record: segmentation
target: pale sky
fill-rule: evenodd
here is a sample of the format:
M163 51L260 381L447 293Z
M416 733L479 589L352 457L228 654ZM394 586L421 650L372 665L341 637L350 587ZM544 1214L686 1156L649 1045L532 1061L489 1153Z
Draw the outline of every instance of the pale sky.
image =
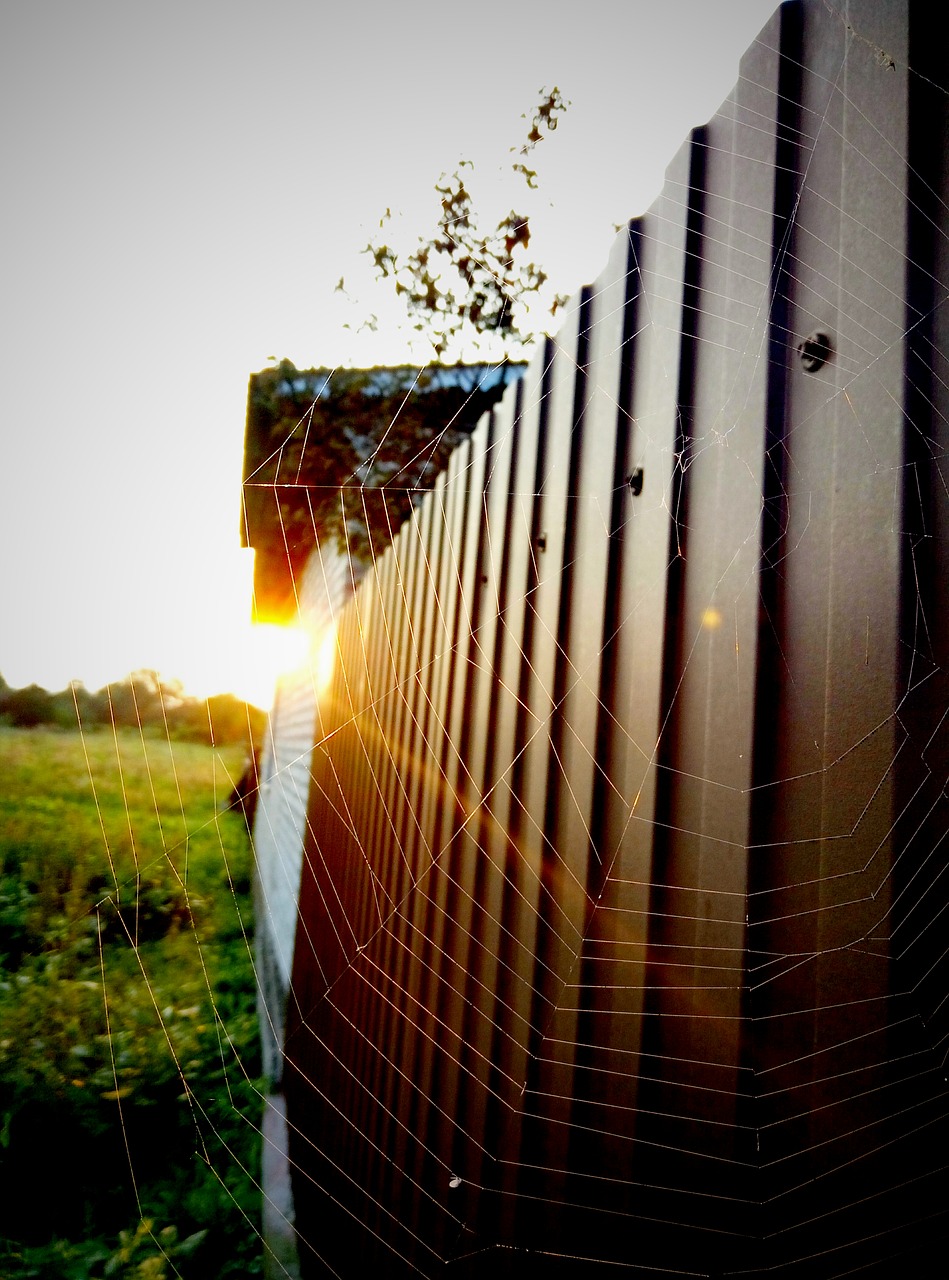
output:
M541 187L530 253L564 293L595 277L605 263L615 224L647 208L688 129L712 115L737 78L738 59L776 6L769 0L588 0L583 4L362 4L61 0L0 0L0 123L4 177L2 254L3 496L0 506L0 672L14 687L35 681L56 690L75 677L94 689L136 667L153 667L199 694L231 689L261 699L272 642L249 626L251 554L238 549L239 490L247 377L277 356L304 366L426 360L424 350L410 351L385 287L374 284L362 248L390 206L409 244L433 229L435 180L464 156L476 164L470 188L497 217L520 198L520 188L496 186L542 87L556 84L572 104L556 133L536 153ZM381 316L377 334L356 329L371 311ZM343 274L351 297L333 292Z

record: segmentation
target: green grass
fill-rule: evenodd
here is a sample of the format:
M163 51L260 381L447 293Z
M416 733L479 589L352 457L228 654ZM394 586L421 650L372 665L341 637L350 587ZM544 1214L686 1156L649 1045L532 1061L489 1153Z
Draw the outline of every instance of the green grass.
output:
M96 1277L218 1277L255 1274L259 1269L259 1071L251 949L251 854L243 817L223 810L243 762L241 748L218 749L125 731L78 733L0 728L0 1239L0 1275L91 1280Z

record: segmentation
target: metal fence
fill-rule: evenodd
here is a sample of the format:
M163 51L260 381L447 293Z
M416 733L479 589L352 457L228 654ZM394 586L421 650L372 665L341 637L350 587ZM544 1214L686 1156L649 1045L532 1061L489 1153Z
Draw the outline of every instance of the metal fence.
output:
M320 701L288 1023L286 1088L304 1273L380 1274L717 1275L923 1274L947 1227L946 707L947 433L946 66L936 29L918 6L861 0L843 8L808 0L783 6L744 58L735 93L675 157L659 200L618 237L605 272L572 303L566 323L473 434L339 619L336 676Z

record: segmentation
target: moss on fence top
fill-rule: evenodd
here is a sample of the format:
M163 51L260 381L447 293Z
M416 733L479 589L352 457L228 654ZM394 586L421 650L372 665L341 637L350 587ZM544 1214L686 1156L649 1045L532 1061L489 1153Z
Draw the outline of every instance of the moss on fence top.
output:
M422 492L430 488L452 452L523 368L517 364L298 370L287 360L249 377L242 494L242 542L256 550L255 613L259 620L287 620L294 612L293 582L317 543L335 537L361 568L384 550Z

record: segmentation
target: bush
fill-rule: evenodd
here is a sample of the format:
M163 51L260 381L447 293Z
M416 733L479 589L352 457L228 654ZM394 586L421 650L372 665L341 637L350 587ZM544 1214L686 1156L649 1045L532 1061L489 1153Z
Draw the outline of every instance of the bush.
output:
M9 782L0 799L0 1071L0 1238L0 1274L10 1278L77 1278L254 1275L259 1269L259 1062L249 927L250 854L243 817L219 812L243 757L239 747L228 755L192 743L168 744L130 732L90 735L0 730L0 769Z

